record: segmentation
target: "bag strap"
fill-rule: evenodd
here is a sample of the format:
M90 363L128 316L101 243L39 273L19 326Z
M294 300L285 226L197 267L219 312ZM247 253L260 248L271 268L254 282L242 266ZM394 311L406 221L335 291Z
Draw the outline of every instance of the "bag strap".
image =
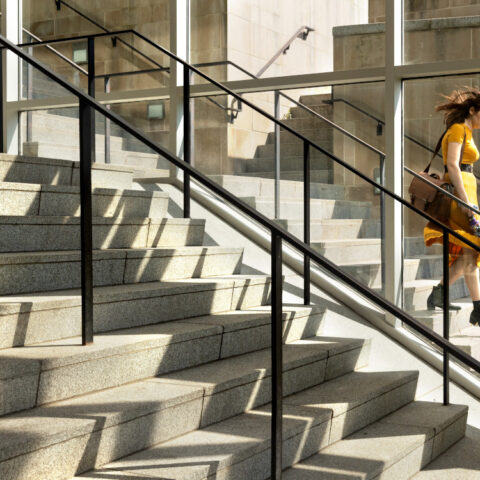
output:
M423 172L428 173L432 163L437 154L439 150L444 137L448 129L446 129L441 136L438 141L431 159L426 168ZM465 147L466 141L466 130L464 126L464 135L461 149L459 159L459 165L461 164Z

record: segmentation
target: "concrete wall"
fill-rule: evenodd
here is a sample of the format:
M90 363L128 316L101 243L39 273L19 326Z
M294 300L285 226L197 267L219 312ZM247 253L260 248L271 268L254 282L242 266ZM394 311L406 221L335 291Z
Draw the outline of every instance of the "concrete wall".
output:
M405 19L412 19L445 18L450 17L480 15L480 6L478 0L405 0ZM385 22L385 0L369 0L369 22L374 23Z

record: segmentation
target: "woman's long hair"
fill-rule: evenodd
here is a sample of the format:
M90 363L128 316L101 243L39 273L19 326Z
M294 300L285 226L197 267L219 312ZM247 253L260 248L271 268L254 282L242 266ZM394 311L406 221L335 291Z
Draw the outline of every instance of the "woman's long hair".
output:
M446 129L450 128L454 123L463 123L470 115L470 109L472 106L477 113L480 109L480 90L477 88L467 88L460 90L454 90L449 96L444 96L445 102L438 105L435 110L438 112L443 112Z
M434 158L440 149L442 141L447 130L456 123L464 123L466 119L470 116L470 108L473 107L475 112L480 111L480 89L473 87L465 87L464 89L452 91L450 95L445 95L444 97L445 101L442 103L436 106L435 111L444 113L444 120L446 128L444 132L441 136L435 148Z

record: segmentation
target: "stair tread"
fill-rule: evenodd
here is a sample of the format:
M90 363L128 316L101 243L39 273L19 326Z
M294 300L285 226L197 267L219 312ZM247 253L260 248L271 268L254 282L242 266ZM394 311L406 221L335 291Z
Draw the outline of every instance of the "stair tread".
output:
M2 181L4 182L0 182L0 190L30 191L62 193L80 194L80 186L62 185L51 185L30 183L8 182ZM146 197L169 198L168 193L156 191L150 191L131 189L105 188L104 187L92 187L92 194L105 195L111 195L118 194L141 197Z
M85 429L90 432L95 425L97 417L105 416L105 428L116 422L126 422L131 414L130 409L135 413L155 408L166 403L170 406L199 396L208 395L249 382L256 382L260 379L270 375L270 349L264 349L257 352L253 352L180 371L178 377L173 374L143 380L97 392L85 394L71 399L60 401L2 417L0 424L0 460L19 454L18 450L14 452L14 447L27 451L29 446L36 449L52 442L65 440L63 432L68 431L70 435L79 435L78 428ZM360 345L363 340L347 339L329 342L306 344L296 342L284 346L284 370L287 371L337 353L341 344L346 348L352 344ZM24 438L20 440L13 432L21 428ZM60 420L53 422L55 427L51 428L52 418L57 416ZM184 379L190 376L196 380L182 380L182 373ZM79 348L92 350L90 346ZM103 340L99 334L99 343ZM152 331L151 327L143 330Z
M148 282L144 283L94 287L94 302L110 302L122 299L140 298L144 297L170 295L200 291L214 287L226 287L252 285L270 282L270 277L266 275L242 275L215 276L204 278L190 278L157 282ZM25 310L25 305L29 306L29 311L58 308L77 305L81 305L81 289L68 289L63 290L15 295L0 296L0 315L14 314Z
M480 451L480 445L478 440L466 436L426 467L415 475L411 480L480 480L480 457L476 454L471 453Z
M240 384L258 380L264 375L270 375L271 353L270 348L259 351L225 359L169 374L163 377L166 381L186 385L200 385L205 388L206 394L210 395L216 392L228 389ZM306 362L310 363L330 357L352 350L360 348L367 342L362 339L354 339L318 336L285 344L283 347L284 365L294 368Z
M242 247L202 246L181 246L177 247L167 246L159 246L155 247L116 248L98 249L93 250L94 260L97 258L133 258L153 256L174 256L190 255L217 254L238 253L243 251ZM12 252L4 253L0 253L0 264L9 264L26 262L45 263L56 259L65 261L80 258L81 250L63 250L61 251Z
M111 217L92 216L92 221L96 224L142 224L150 222L157 223L165 223L183 225L205 225L205 219L180 218L160 217L135 217L131 216L125 217L121 216ZM0 224L28 224L39 225L47 224L49 225L80 224L80 216L29 216L7 215L0 215Z
M265 452L270 443L270 416L271 406L268 404L199 430L194 431L160 444L147 450L134 454L104 466L98 473L107 475L114 472L119 475L126 474L146 475L152 479L174 478L178 480L202 479L247 458L256 453ZM326 422L385 392L407 382L416 380L416 372L387 372L377 376L377 382L370 382L360 374L354 372L285 398L284 407L283 438L287 438ZM92 479L97 477L97 471L74 478ZM334 405L337 395L341 400L341 405Z
M401 460L416 449L422 446L449 425L458 420L467 413L467 407L460 405L452 405L446 406L436 403L415 401L397 411L342 440L323 449L317 454L287 470L282 477L286 480L329 480L334 474L335 478L350 478L354 476L360 478L375 478ZM429 462L431 453L422 452L423 461Z

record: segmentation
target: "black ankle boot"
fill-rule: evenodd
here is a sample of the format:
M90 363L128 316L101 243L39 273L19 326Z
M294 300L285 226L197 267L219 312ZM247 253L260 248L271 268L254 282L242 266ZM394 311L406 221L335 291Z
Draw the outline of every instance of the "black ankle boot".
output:
M480 326L480 301L474 301L473 304L473 309L470 316L470 320L469 320L472 325L476 325Z
M433 310L437 307L443 309L443 294L444 290L442 284L438 284L437 286L433 287L433 289L427 300L427 306L428 310ZM449 309L452 311L458 311L461 307L455 305L449 304ZM480 310L479 313L480 315Z

